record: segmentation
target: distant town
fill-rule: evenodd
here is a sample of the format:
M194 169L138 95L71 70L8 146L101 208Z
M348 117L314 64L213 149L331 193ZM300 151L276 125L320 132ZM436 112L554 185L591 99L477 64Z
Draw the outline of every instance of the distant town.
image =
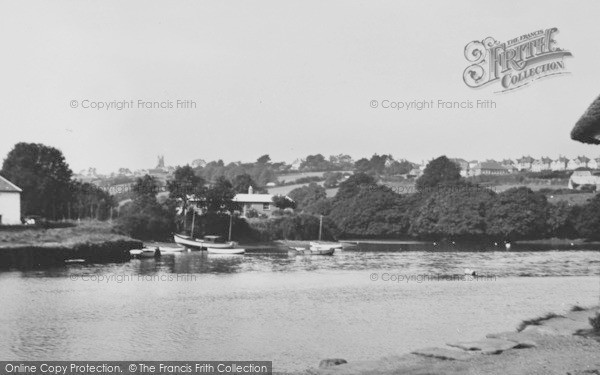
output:
M369 172L375 159L375 164L381 164L382 168L380 172L385 171L386 176L393 176L409 179L420 177L427 165L428 161L417 163L402 159L395 160L392 155L374 155L369 159L363 158L355 161L348 155L341 155L331 156L327 159L322 154L316 154L303 159L297 159L291 163L280 162L276 163L269 163L270 174L266 180L257 179L264 187L271 188L282 185L290 185L290 178L281 177L292 174L303 173L337 171L346 171L345 178L354 171ZM460 173L462 177L485 176L497 176L515 174L521 172L578 172L571 175L576 183L569 183L569 188L584 185L600 185L600 177L593 171L600 169L600 157L592 158L585 156L579 156L572 158L561 156L554 158L546 157L536 158L529 156L524 156L514 159L504 159L500 161L489 159L483 161L458 158L451 158L460 168ZM118 171L107 174L98 173L96 168L91 167L74 174L73 178L82 182L92 183L101 187L112 187L112 190L118 190L118 186L131 184L136 178L149 175L164 183L172 178L177 167L165 165L165 157L160 155L154 168L132 170L128 168L119 168ZM214 166L225 169L238 168L243 169L254 163L231 162L225 165L222 160L210 162L197 158L190 163L191 168L198 169ZM307 180L299 182L311 182ZM317 177L313 176L315 182Z

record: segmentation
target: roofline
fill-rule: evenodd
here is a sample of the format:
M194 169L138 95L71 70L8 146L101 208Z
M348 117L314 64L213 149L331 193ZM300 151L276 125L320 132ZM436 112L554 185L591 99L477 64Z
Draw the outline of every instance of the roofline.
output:
M7 179L0 175L0 179L1 179L6 182L10 185L18 191L16 192L22 192L22 189ZM0 190L1 191L8 192L12 192L9 190Z

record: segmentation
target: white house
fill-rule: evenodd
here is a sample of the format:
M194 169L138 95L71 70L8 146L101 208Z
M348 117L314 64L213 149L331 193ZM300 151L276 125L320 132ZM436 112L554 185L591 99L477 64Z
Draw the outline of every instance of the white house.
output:
M531 170L534 172L539 172L547 170L551 170L552 163L552 159L551 159L547 157L542 157L541 159L537 159L532 163Z
M600 176L596 176L592 175L591 171L587 170L580 170L578 171L574 171L569 180L568 185L569 189L579 189L584 186L596 186L596 190L598 191L600 186Z
M588 168L588 164L590 160L590 159L585 156L580 156L570 160L568 164L567 169L572 170L574 170L578 168Z
M22 190L8 180L1 176L0 177L0 225L16 225L21 224L21 194Z
M567 170L568 162L569 164L569 159L563 156L559 156L559 158L555 160L552 161L551 168L554 171L562 171Z
M250 210L255 210L259 215L263 214L269 217L271 217L274 210L277 210L273 200L274 195L270 194L254 194L252 186L250 186L247 194L236 194L232 201L239 203L242 207L242 216L246 217ZM288 199L291 201L291 199L286 197Z

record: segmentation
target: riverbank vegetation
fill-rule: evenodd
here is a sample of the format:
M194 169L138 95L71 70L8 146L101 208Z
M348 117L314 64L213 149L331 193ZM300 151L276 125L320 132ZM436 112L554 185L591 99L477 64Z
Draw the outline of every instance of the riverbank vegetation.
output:
M197 235L218 234L228 238L231 221L232 238L239 241L260 241L286 239L303 240L317 239L322 215L324 239L343 238L516 241L549 238L569 238L600 239L600 195L580 204L573 204L568 201L549 202L548 196L572 195L562 189L535 191L521 185L498 193L489 187L489 178L462 178L459 166L444 156L430 162L410 193L401 194L384 184L392 175L407 171L414 166L407 162L394 160L388 155L374 155L369 159L361 159L351 166L349 157L342 155L326 159L321 155L313 155L302 162L300 168L307 173L323 171L326 188L313 182L289 192L294 204L285 199L277 199L273 202L279 209L269 218L240 218L241 208L233 200L236 193L247 193L250 186L260 193L274 173L286 173L284 163L272 163L268 155L263 155L254 163L231 163L226 165L221 161L177 168L167 186L149 175L136 179L131 188L130 201L118 207L113 196L94 185L72 181L72 173L61 152L57 149L39 144L18 143L7 156L0 172L23 189L22 202L24 215L39 215L52 220L112 220L116 232L139 239L170 240L174 231ZM539 174L526 177L538 179L563 179L561 173ZM326 187L337 187L336 196L328 197ZM354 169L354 175L348 176L334 169Z
M48 228L36 227L32 228L22 227L17 230L4 230L0 231L0 247L55 245L67 246L86 243L90 244L111 241L124 241L131 240L131 238L117 232L109 221L86 220L79 222L67 222L68 225L62 225L57 228Z

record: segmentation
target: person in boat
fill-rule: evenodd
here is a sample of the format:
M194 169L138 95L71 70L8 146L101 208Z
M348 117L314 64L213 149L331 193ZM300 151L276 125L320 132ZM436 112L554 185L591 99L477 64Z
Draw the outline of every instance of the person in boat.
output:
M161 255L161 253L159 248L158 245L155 249L154 256L156 257L160 257Z

